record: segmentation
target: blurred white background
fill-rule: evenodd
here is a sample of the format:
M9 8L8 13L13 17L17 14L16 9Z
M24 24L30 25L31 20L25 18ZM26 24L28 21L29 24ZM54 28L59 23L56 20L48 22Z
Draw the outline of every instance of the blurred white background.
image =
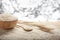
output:
M16 16L17 16L19 20L33 21L55 21L60 20L60 0L2 0L2 8L3 12L6 12L11 13Z

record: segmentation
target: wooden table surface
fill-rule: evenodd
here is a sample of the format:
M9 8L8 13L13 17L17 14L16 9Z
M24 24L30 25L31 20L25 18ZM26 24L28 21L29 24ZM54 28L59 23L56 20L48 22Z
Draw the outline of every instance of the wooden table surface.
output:
M36 27L32 26L34 27L31 26L33 30L29 32L23 30L21 27L17 26L13 29L11 30L4 30L0 29L0 40L60 40L60 22L59 21L55 22L42 22L45 23L47 25L49 25L49 27L55 29L51 31L53 33L45 32L41 30L37 27ZM28 27L29 27L29 26L28 25Z

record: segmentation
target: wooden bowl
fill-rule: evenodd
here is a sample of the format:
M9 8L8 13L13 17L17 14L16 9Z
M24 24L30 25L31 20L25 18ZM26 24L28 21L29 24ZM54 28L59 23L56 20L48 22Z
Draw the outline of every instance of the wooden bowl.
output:
M0 28L3 29L11 29L15 27L17 23L18 20L14 20L10 21L0 21Z

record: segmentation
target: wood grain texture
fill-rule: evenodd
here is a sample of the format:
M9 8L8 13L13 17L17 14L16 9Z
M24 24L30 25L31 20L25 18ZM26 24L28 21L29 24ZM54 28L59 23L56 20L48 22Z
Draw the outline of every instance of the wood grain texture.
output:
M12 20L14 21L0 21L0 28L3 29L10 29L15 27L17 23L17 20Z
M39 29L45 32L52 32L50 31L55 29L52 27L56 26L59 26L60 28L60 22L57 21L53 22L49 22L51 21L47 22L48 21L43 22L29 22L20 20L19 19L18 24L24 24L26 25L38 27ZM25 25L21 25L23 26Z

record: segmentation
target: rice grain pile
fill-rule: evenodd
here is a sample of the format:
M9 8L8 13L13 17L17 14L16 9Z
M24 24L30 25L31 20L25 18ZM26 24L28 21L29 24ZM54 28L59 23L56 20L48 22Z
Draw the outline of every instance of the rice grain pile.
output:
M18 17L14 17L16 16L9 14L11 13L2 13L4 14L0 14L0 21L10 21L18 19L16 18Z

